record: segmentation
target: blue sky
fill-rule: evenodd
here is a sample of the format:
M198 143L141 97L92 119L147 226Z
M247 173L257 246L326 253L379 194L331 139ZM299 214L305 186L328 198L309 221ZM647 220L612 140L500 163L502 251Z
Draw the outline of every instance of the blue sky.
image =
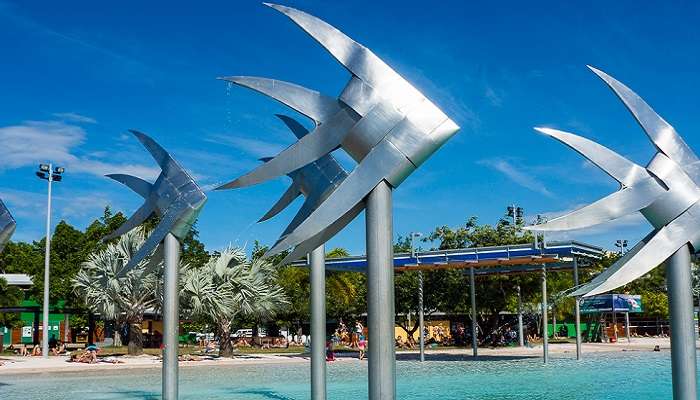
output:
M512 202L525 208L528 220L538 213L553 215L584 205L617 189L616 183L564 146L531 130L533 126L545 125L575 132L598 141L645 166L654 149L619 101L585 66L594 64L630 86L676 127L693 149L700 149L697 94L700 62L699 8L697 3L649 2L509 2L349 2L293 1L286 4L305 10L329 22L376 53L439 106L463 129L395 191L394 233L428 232L437 225L459 225L472 215L493 224ZM100 214L105 204L130 213L141 203L136 195L101 175L125 171L151 179L159 172L151 158L126 129L135 128L151 134L207 187L233 179L257 165L257 158L275 154L294 141L292 136L272 114L291 111L262 96L214 79L222 75L253 75L280 78L337 96L349 76L325 51L285 17L256 1L188 2L122 2L110 6L95 1L19 2L0 1L0 47L4 56L0 69L0 195L19 221L15 240L41 239L45 209L45 182L33 176L37 163L51 161L66 167L65 181L55 185L55 224L60 218L82 228ZM300 205L263 224L254 224L288 186L286 178L250 188L211 193L197 225L208 248L273 242ZM560 235L612 248L615 239L622 238L635 242L651 229L638 214L594 229ZM364 219L360 217L329 243L356 252L364 252Z

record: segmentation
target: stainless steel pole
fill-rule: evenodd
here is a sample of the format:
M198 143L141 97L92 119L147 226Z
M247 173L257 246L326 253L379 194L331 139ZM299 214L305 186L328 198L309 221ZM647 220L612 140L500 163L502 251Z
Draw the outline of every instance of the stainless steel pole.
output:
M419 337L420 359L422 363L425 359L425 355L424 353L425 349L424 326L424 295L423 284L424 286L423 277L423 272L419 270L418 272L419 284L419 305L418 303L419 311L419 331L420 329Z
M49 169L47 173L48 177L48 191L46 228L44 278L43 298L42 345L42 354L43 358L48 358L49 354L49 296L50 284L49 280L50 276L50 247L51 237L50 233L51 215L51 209L53 172L53 168L52 164L49 164Z
M697 400L696 351L693 312L693 300L691 284L692 278L690 271L690 253L688 245L681 248L668 259L666 265L671 331L672 380L673 384L673 400Z
M522 314L522 306L521 289L520 285L517 285L518 305L517 315L518 317L518 326L519 346L524 348L524 334Z
M543 325L542 329L543 337L543 358L544 364L548 362L548 325L547 285L546 266L544 263L542 266L542 321Z
M369 400L394 400L396 396L396 376L394 330L395 321L394 298L394 289L392 205L392 189L386 181L381 181L368 195L366 201L366 242L367 258L369 353L368 362L368 378Z
M64 338L63 342L66 343L70 343L70 320L69 316L71 315L67 314L64 314Z
M473 357L477 357L478 353L478 339L477 335L476 312L475 285L475 281L474 268L470 267L469 271L470 279L470 288L471 310L471 321L472 343Z
M628 343L631 343L630 332L630 327L629 312L626 312L625 315L625 330L626 336Z
M164 276L163 326L163 354L162 377L162 396L163 400L178 400L178 339L179 317L179 287L178 283L179 275L180 244L177 238L170 233L165 237L164 244L165 261Z
M582 344L580 324L580 298L576 296L575 301L575 324L576 346L576 356L577 360L581 360L582 348ZM579 278L577 261L577 257L574 256L573 261L573 270L574 286L578 288L579 282Z
M326 369L325 350L326 328L326 304L325 281L325 248L323 244L310 252L310 264L311 268L310 273L311 299L311 400L326 400Z
M697 328L695 332L696 336L696 340L699 336L700 338L700 293L698 293L698 298L697 315L699 323L698 330Z

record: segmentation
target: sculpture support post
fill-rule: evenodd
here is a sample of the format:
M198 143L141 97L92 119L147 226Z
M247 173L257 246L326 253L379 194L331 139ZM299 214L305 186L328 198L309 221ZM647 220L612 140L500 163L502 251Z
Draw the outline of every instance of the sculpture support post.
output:
M368 376L369 400L394 400L396 385L394 327L395 323L394 302L394 277L392 235L392 190L388 183L382 180L368 195L366 201L366 230L368 297L368 321L369 339Z
M164 273L163 331L163 354L162 377L162 398L165 400L174 400L178 399L178 338L179 316L179 287L178 283L180 250L180 244L178 240L172 233L168 233L165 238L164 243L165 262Z
M419 300L418 304L419 310L419 337L420 359L421 363L425 360L425 356L424 352L425 348L424 325L424 292L423 287L424 283L423 276L423 271L418 270L419 288Z
M478 339L477 335L476 314L475 286L474 268L470 267L469 271L470 281L470 289L471 311L471 321L472 343L473 357L477 357L478 353Z
M690 252L686 244L666 261L670 316L673 394L674 400L697 400L696 363L696 355L693 310L693 301L691 285L692 279L690 271Z
M522 314L522 304L521 289L520 285L517 286L518 304L518 308L517 312L518 320L518 326L519 346L524 348L524 334Z
M581 338L580 321L580 298L575 296L575 324L576 346L576 356L577 360L581 359L582 342ZM578 287L579 283L578 266L577 261L577 257L573 256L573 272L574 286Z
M542 320L543 328L542 326L543 340L543 359L544 363L548 363L548 317L547 290L547 285L546 266L544 263L542 266Z
M311 400L326 400L326 371L325 348L326 326L325 271L325 249L323 244L315 249L310 254L310 263L311 269L310 274L311 296Z

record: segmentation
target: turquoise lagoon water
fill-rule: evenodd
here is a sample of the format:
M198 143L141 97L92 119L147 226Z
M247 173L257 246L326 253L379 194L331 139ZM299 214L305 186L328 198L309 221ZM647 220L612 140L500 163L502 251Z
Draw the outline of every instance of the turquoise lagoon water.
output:
M437 357L430 355L425 363L400 358L397 364L397 399L477 400L524 399L532 400L609 399L668 399L672 398L670 352L629 352L586 354L584 360L578 362L569 354L553 356L549 364L543 365L540 358L484 358L472 361L469 357L444 355ZM285 364L279 365L223 366L180 368L180 399L300 400L309 398L309 382L308 364ZM0 375L0 399L54 399L58 400L111 399L137 399L154 400L160 398L160 370L145 370L83 372L79 373L22 375L12 376ZM367 399L367 362L354 361L330 363L328 370L328 399Z

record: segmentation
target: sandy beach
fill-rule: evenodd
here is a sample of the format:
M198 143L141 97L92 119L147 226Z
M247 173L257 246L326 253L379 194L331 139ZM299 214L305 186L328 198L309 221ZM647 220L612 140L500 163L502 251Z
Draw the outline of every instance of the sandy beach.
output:
M0 360L4 365L0 366L0 376L5 375L48 373L102 372L108 370L148 369L161 368L161 360L155 356L144 355L135 357L123 356L117 358L123 363L114 364L103 362L90 364L67 362L68 356L53 356L46 359L39 357L26 357L4 356ZM304 355L270 354L243 354L230 358L205 358L200 361L181 361L180 366L184 368L209 367L217 366L226 367L267 364L309 363L309 357ZM632 338L629 344L625 338L618 343L583 343L583 354L595 352L646 351L651 352L657 344L663 352L670 350L670 340L666 338ZM479 348L479 358L541 357L542 353L542 345L536 345L532 347ZM426 349L426 360L449 360L472 359L471 349ZM550 354L575 354L576 349L574 343L553 343L549 345ZM397 351L397 360L405 361L418 359L418 351ZM352 352L338 354L337 362L359 362Z

